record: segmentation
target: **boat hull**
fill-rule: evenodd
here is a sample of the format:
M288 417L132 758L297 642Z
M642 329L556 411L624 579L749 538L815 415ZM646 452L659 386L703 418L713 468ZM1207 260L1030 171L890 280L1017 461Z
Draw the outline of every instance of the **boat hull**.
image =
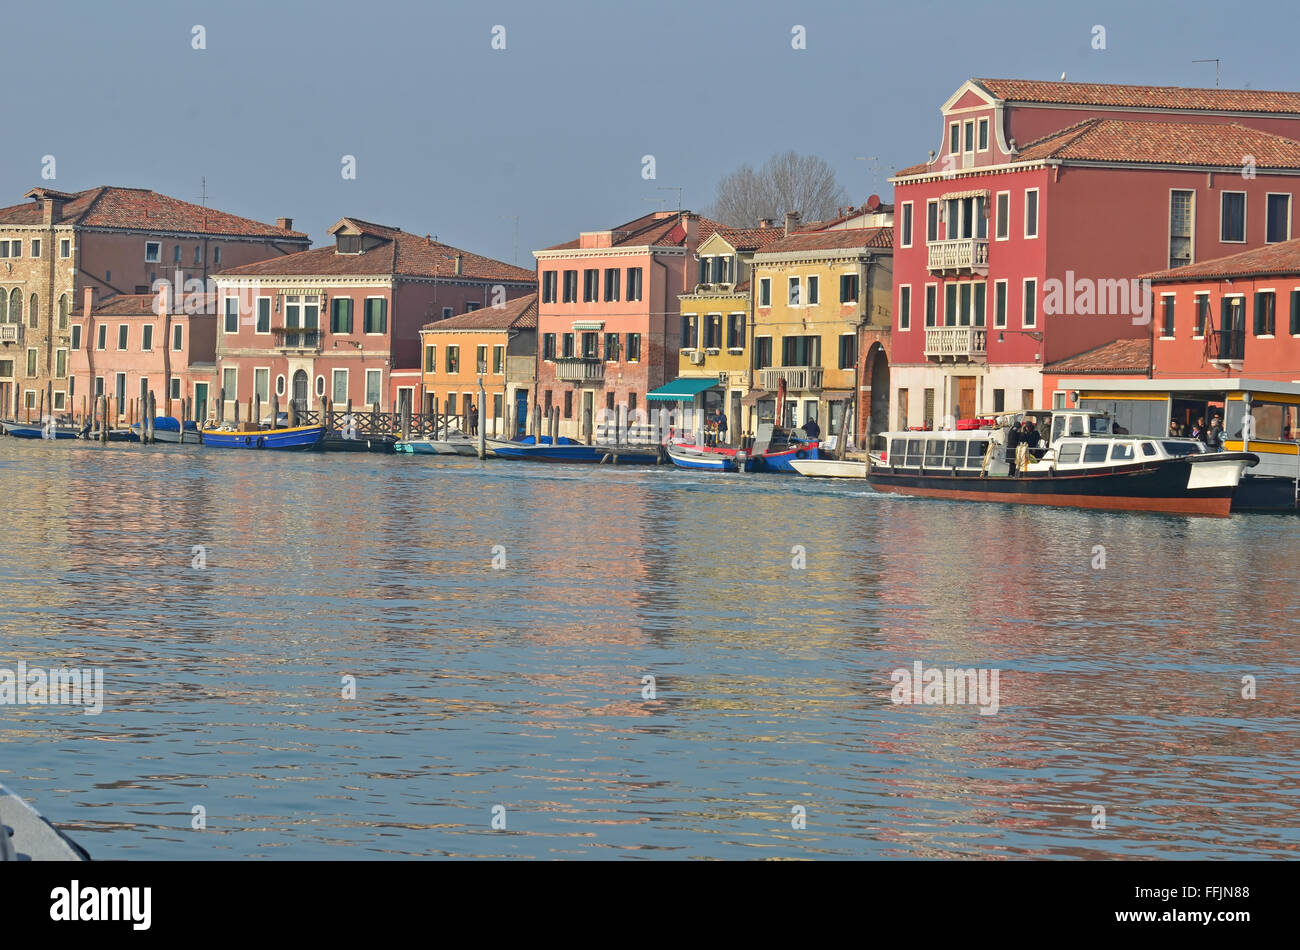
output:
M46 438L44 427L40 424L29 424L6 421L1 423L6 433L16 438L35 439ZM55 426L53 435L54 439L76 439L79 435L79 429L63 426Z
M814 444L788 447L779 451L770 451L756 458L755 463L755 471L790 474L796 472L793 463L807 459L815 460L819 458L818 446Z
M307 450L315 448L324 436L324 425L247 432L229 432L213 430L202 430L203 445L218 448L261 450Z
M1254 457L1242 452L1216 456L1194 456L1128 466L1086 470L1077 474L1039 473L1013 477L989 477L903 472L874 468L868 474L868 484L878 492L967 501L975 501L1189 515L1228 516L1242 471Z
M364 453L378 453L383 454L396 452L397 440L391 436L379 436L360 438L344 438L336 432L323 437L316 445L316 449L320 451Z
M575 464L598 464L604 462L619 465L654 465L660 462L658 453L629 447L601 445L587 445L570 442L536 444L488 439L487 444L495 456L502 459Z
M836 478L867 478L867 463L863 461L824 459L807 459L801 460L797 459L791 462L791 467L801 475L811 477Z
M191 421L184 422L183 441L180 421L173 417L156 417L154 425L153 437L155 442L177 444L199 444L200 440L198 427ZM139 439L139 423L135 423L129 428L135 440Z

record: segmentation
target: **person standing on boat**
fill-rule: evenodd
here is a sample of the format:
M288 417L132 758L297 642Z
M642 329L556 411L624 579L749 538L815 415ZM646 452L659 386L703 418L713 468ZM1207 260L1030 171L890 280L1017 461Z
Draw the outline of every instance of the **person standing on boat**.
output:
M1181 438L1183 434L1182 428L1176 420L1171 420L1168 436L1176 438Z
M1208 448L1216 451L1221 449L1223 428L1220 414L1215 413L1212 418L1211 424L1209 428L1205 433L1204 440Z
M812 441L817 441L820 437L820 428L815 418L810 418L803 424L803 430L807 438Z
M717 435L717 443L720 445L728 445L728 440L727 436L728 428L728 424L727 419L720 407L716 412L715 419L715 427Z
M1188 432L1187 437L1200 440L1203 440L1205 436L1205 424L1203 416L1198 418Z
M469 435L473 436L477 435L478 427L478 410L475 404L471 403L467 413L467 422L469 429Z

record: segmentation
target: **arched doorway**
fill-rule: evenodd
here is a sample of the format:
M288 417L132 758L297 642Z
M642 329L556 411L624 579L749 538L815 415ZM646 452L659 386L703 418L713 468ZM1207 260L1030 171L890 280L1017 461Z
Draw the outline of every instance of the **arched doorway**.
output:
M888 358L883 347L876 343L872 348L867 361L868 373L868 384L871 388L867 437L889 430L890 384L890 370Z
M292 393L292 400L296 408L296 412L301 416L307 411L308 393L309 382L307 373L303 369L299 369L293 374Z

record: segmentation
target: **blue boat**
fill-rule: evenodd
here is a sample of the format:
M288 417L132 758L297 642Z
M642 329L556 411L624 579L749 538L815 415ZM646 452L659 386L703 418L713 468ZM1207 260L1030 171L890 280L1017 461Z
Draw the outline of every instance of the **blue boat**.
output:
M587 445L566 437L560 437L554 441L549 437L527 436L520 440L514 441L487 438L486 445L496 457L506 459L566 463L596 464L606 461L618 465L656 465L660 460L657 446L652 449L645 447L598 445Z
M798 474L792 463L797 460L811 459L815 460L820 458L818 442L792 441L790 445L774 450L770 449L755 459L755 471L761 471L779 473Z
M53 426L52 431L48 434L45 426L40 423L22 423L15 421L4 421L0 423L7 434L17 438L34 439L52 438L57 439L74 439L79 436L80 430L72 426Z
M154 442L197 444L201 441L198 426L191 420L186 420L183 425L177 418L164 416L154 418ZM140 436L140 423L134 423L129 427L137 441Z
M734 472L741 470L748 472L753 470L755 461L745 450L719 447L698 446L674 442L669 442L665 447L669 457L675 466L683 469L705 471Z
M201 430L203 445L212 447L242 449L310 450L316 448L325 433L325 427L320 425L247 431L226 430L214 428Z

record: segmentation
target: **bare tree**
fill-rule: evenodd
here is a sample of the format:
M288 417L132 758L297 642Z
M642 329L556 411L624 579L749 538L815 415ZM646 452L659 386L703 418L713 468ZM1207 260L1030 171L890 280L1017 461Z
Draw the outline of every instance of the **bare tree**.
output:
M798 211L805 221L828 219L834 216L837 207L849 202L830 165L818 156L805 156L789 151L772 155L758 171L745 163L719 181L714 204L705 212L708 216L734 227L756 227L760 218L781 219L786 211Z

